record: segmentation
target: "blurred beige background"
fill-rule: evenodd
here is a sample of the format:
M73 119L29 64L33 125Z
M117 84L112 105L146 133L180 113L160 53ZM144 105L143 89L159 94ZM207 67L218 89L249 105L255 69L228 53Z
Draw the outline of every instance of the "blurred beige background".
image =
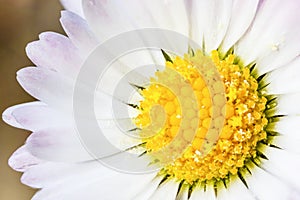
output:
M61 7L58 0L0 0L0 29L1 27L0 37L0 114L6 108L12 105L33 100L30 96L26 94L18 84L15 77L16 71L25 66L32 65L27 58L24 49L27 43L37 39L39 33L47 30L62 32L59 20ZM29 133L23 130L16 129L8 126L0 119L0 200L27 200L32 197L34 190L20 183L20 178L21 174L14 171L7 166L7 161L10 156L17 148L23 144Z

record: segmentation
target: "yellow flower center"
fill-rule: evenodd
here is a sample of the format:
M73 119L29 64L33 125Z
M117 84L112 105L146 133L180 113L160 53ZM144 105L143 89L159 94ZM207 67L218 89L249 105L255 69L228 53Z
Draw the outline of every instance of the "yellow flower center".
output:
M184 149L183 153L172 162L166 165L160 172L160 174L169 176L190 185L197 183L204 183L208 181L218 181L223 180L232 175L238 174L239 169L245 167L248 160L257 157L258 152L257 148L258 142L268 138L265 130L268 120L264 113L266 108L267 100L258 90L258 82L251 74L249 68L238 64L234 54L229 54L225 58L221 58L220 54L216 51L212 51L210 56L204 56L212 61L216 67L221 77L222 81L213 85L213 91L220 91L224 88L226 101L224 105L220 104L213 107L212 103L217 104L222 101L222 95L211 93L206 82L193 64L191 60L204 55L198 50L193 56L185 54L184 58L178 57L174 58L171 62L167 61L165 70L156 72L155 77L152 77L150 83L141 93L144 98L139 104L140 114L133 120L137 127L141 128L141 134L154 121L159 121L164 123L161 129L155 130L151 137L144 137L143 139L147 153L158 151L172 142L178 133L179 129L183 130L180 140L176 139L175 143L183 143L191 138L187 138L195 133L191 143ZM166 87L157 83L160 78L168 76L168 69L176 70L190 85L197 100L195 109L191 109L190 101L180 102L175 93ZM207 133L211 126L212 116L213 111L216 113L215 123L223 124L221 132L218 139L212 148L208 153L203 154L203 145L207 139ZM190 98L189 88L180 84L175 88L180 95ZM158 104L164 108L164 117L152 115L150 110ZM182 121L183 110L188 120ZM195 132L193 127L197 127Z

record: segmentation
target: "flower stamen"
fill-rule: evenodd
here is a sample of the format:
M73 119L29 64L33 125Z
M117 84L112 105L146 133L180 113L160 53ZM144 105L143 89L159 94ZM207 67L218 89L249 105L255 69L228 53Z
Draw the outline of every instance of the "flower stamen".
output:
M197 108L199 112L199 116L191 109L187 111L189 123L181 123L182 114L182 110L187 108L184 102L179 102L174 93L167 88L155 83L155 80L166 75L167 70L156 72L155 77L151 79L150 85L140 92L144 98L140 103L140 113L134 120L137 127L143 129L151 123L149 112L154 105L158 104L162 106L166 113L166 122L164 127L155 136L143 139L145 143L145 147L148 152L158 151L172 141L176 135L180 127L187 133L183 135L182 140L174 141L179 143L188 140L184 135L191 135L190 131L194 131L189 127L193 124L199 124L195 136L192 142L184 151L180 157L175 159L173 163L166 165L160 172L161 175L167 175L185 183L189 185L201 184L213 181L215 183L221 181L226 183L229 176L237 176L244 180L239 169L248 169L247 162L256 158L261 154L258 150L258 143L266 139L267 135L265 128L268 124L268 119L265 113L267 106L267 98L259 91L259 81L251 75L251 69L238 64L234 54L229 54L225 58L221 58L219 52L215 50L211 52L210 58L217 68L221 76L225 88L226 104L220 110L214 112L220 112L220 123L222 122L221 116L225 116L225 122L219 138L215 145L208 154L203 154L201 148L206 139L208 130L210 126L213 111L212 102L216 103L221 96L216 95L212 96L205 81L190 60L191 55L185 55L185 58L176 57L171 61L166 61L166 67L177 71L190 84L197 99ZM177 88L182 95L189 96L188 89L180 86ZM218 91L223 86L218 83L213 86L214 91ZM192 56L196 57L202 53L198 51Z

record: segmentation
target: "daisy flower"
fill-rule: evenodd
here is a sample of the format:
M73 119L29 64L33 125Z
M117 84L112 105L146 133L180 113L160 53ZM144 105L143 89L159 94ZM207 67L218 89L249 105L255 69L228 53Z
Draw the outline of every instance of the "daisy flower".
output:
M17 74L17 80L27 93L35 97L37 101L9 107L3 114L3 120L15 127L33 131L25 143L9 158L9 165L14 169L23 173L21 182L39 190L32 199L142 199L188 200L207 199L230 199L291 200L300 198L299 168L300 164L299 150L300 138L296 132L299 128L299 90L300 82L298 78L300 45L300 12L300 2L293 0L282 1L276 0L135 0L129 1L105 0L60 0L66 9L62 11L60 20L67 36L52 32L45 32L39 35L39 40L28 44L25 52L36 66L23 68ZM93 129L96 123L102 130Z

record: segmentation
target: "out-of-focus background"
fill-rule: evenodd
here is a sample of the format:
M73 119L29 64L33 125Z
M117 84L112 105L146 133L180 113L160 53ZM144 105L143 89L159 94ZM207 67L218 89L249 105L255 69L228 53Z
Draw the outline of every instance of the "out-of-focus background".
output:
M13 105L34 100L30 96L26 94L16 81L16 72L24 66L32 65L26 56L24 49L28 42L38 39L38 34L44 31L54 31L62 33L61 27L59 23L60 11L62 8L58 0L0 0L0 82L0 114L6 108ZM23 144L29 133L24 130L21 130L8 126L0 119L0 200L29 200L36 191L20 183L20 178L21 174L14 171L8 166L7 162L9 157L17 148Z

